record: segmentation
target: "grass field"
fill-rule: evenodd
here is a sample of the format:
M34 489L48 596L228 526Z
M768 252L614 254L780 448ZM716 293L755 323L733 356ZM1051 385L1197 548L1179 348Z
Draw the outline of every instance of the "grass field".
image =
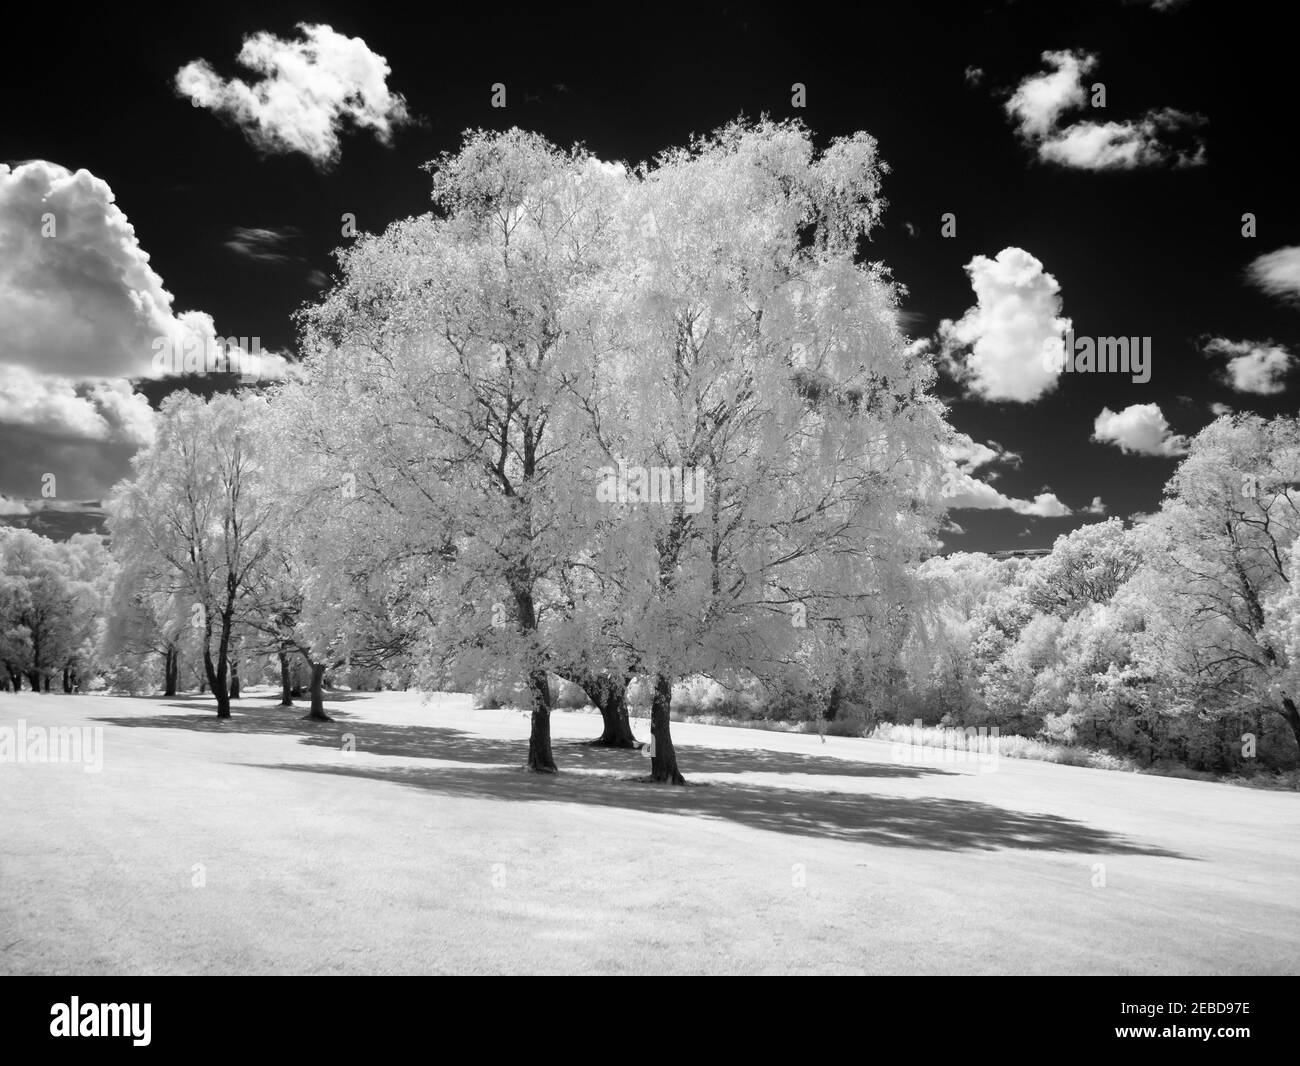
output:
M885 742L688 724L672 727L690 789L639 783L649 764L639 754L586 748L600 721L592 715L556 712L553 723L558 777L522 772L529 719L515 710L471 710L469 697L383 693L330 703L336 723L311 725L264 693L237 701L234 719L221 724L201 697L145 699L0 693L0 727L103 726L103 770L65 763L0 763L0 973L190 974L207 973L1300 973L1300 795L1001 758L992 773L975 765L906 765Z

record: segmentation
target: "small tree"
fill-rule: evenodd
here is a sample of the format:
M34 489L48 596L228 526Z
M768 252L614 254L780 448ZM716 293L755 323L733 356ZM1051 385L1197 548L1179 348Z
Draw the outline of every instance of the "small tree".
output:
M228 681L231 646L240 603L256 580L270 548L266 525L271 505L258 486L259 457L255 454L253 428L266 402L255 396L216 395L207 403L187 392L168 397L158 415L156 439L133 459L133 476L116 486L107 504L112 551L127 569L162 571L173 584L165 590L180 603L188 602L190 623L202 633L203 669L215 700L218 718L230 718Z

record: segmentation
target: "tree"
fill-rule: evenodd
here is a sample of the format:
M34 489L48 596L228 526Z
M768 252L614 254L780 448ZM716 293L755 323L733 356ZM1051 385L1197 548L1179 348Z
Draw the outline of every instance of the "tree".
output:
M1292 549L1300 529L1300 420L1284 416L1268 421L1252 414L1218 418L1192 440L1188 454L1166 487L1164 503L1144 534L1151 539L1147 557L1161 580L1159 608L1170 644L1186 640L1194 645L1194 676L1199 687L1225 705L1246 701L1282 717L1300 746L1300 690L1294 686L1285 619L1292 603Z
M266 402L254 395L216 395L208 403L184 391L168 398L160 408L155 439L133 459L133 475L116 486L107 504L112 550L125 567L160 572L168 584L159 589L188 605L190 622L201 631L204 675L215 699L218 719L230 718L228 680L231 646L239 604L256 579L270 547L266 523L271 504L258 487L259 463L252 430Z
M106 613L102 652L108 660L122 659L134 663L142 663L156 656L161 659L163 694L170 697L178 693L182 647L185 641L188 620L173 590L176 582L167 565L157 558L144 559L136 558L130 565L115 567L115 579L105 604Z
M93 671L103 598L111 577L107 555L97 537L81 534L62 545L25 529L0 528L0 659L16 691L25 673L33 691L48 691L53 676L60 675L64 691L72 691L80 674Z
M1090 524L1057 538L1050 555L1041 560L1033 568L1025 592L1026 600L1037 610L1067 616L1091 604L1106 604L1138 569L1141 559L1136 544L1125 530L1121 521L1113 518L1103 522Z
M942 414L928 391L934 375L929 364L908 356L897 323L897 292L882 267L858 262L858 246L882 211L875 143L863 133L838 140L818 155L801 125L765 122L733 124L645 169L630 201L623 264L590 293L604 313L586 316L574 339L586 360L569 385L590 422L585 482L606 508L577 564L602 576L585 584L594 600L579 612L618 620L606 637L621 670L646 669L651 681L652 781L683 784L669 727L673 680L693 674L740 672L769 678L811 661L824 677L852 641L871 641L875 632L863 622L911 595L902 589L937 520Z
M413 594L405 613L422 631L426 678L451 684L489 673L522 675L527 681L533 707L527 767L553 773L548 668L567 657L551 645L547 611L558 573L581 538L582 520L569 517L590 505L570 472L576 426L561 398L575 314L591 310L572 295L596 271L614 234L621 173L600 166L580 149L562 153L536 135L515 131L469 134L460 152L431 164L436 213L396 223L383 234L361 238L339 256L343 280L301 318L307 380L284 388L279 401L332 478L336 493L352 490L349 544L395 587L407 583ZM329 426L329 434L311 432L311 425Z

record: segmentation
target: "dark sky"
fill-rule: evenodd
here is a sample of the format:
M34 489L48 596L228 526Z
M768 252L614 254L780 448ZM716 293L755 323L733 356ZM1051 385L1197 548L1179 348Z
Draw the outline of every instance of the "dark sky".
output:
M1119 375L1071 375L1036 403L986 402L941 379L954 426L981 442L993 440L1023 460L995 467L999 492L1028 500L1048 488L1076 511L1099 495L1114 516L1153 510L1176 461L1089 440L1100 409L1156 402L1176 433L1193 434L1211 420L1210 402L1267 415L1294 412L1290 390L1272 396L1236 392L1215 376L1222 365L1199 351L1207 336L1296 347L1297 311L1247 284L1243 270L1255 257L1300 242L1294 199L1294 34L1272 6L1190 0L1164 12L1147 3L1022 3L811 5L571 8L559 14L480 3L460 10L424 3L390 15L337 4L228 4L188 8L168 25L127 5L110 5L31 30L45 45L6 48L0 161L47 160L107 181L177 308L211 313L220 333L260 337L265 348L293 350L292 311L316 292L310 274L330 269L344 211L368 231L428 208L429 179L420 164L456 145L464 128L523 126L563 143L581 140L600 157L638 162L739 115L801 116L820 141L861 129L875 136L891 171L883 187L890 206L868 254L887 263L907 289L908 332L923 338L976 303L964 264L1013 246L1032 254L1059 283L1063 313L1081 334L1152 337L1153 374L1145 385ZM300 154L264 155L233 125L179 97L171 87L178 67L202 56L222 75L252 77L234 62L244 36L260 30L291 38L298 22L323 23L363 41L390 64L389 88L402 94L422 123L399 130L388 147L363 131L344 132L339 164L324 172ZM1084 81L1105 83L1108 109L1077 118L1130 119L1165 106L1204 116L1205 165L1098 171L1046 165L1018 135L1002 104L1020 80L1044 71L1041 52L1084 49L1100 61ZM952 514L967 534L947 538L954 549L1039 548L1095 515L1049 518L965 508ZM0 427L0 493L36 497L17 431ZM281 261L253 261L225 247L236 226L289 230ZM489 106L493 82L507 84L508 107ZM791 83L807 85L807 108L791 108ZM957 237L940 237L942 213L956 213ZM1241 237L1241 215L1258 217L1258 237ZM95 486L89 476L73 481L88 496ZM984 71L972 86L967 67Z

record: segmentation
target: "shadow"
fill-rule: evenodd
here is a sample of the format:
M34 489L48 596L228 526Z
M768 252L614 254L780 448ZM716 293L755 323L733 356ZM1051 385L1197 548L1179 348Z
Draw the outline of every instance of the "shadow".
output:
M650 784L642 780L650 764L638 751L590 747L586 740L558 741L553 746L561 775L534 775L522 769L527 742L516 738L494 739L447 727L390 725L363 721L304 722L303 707L236 708L231 719L219 720L209 713L97 718L92 720L128 728L169 728L218 733L255 733L292 736L306 745L340 751L345 734L353 734L357 750L368 755L441 760L458 766L379 767L352 765L258 764L262 769L368 778L418 788L453 798L478 798L498 801L576 803L682 816L725 820L769 831L862 843L926 849L1037 850L1190 858L1060 816L1022 812L964 799L931 797L905 798L864 793L824 792L744 782L713 782L684 788ZM828 756L686 745L678 749L684 773L805 774L851 778L909 778L953 772L939 768L851 762ZM211 703L183 702L168 705L186 711L211 711Z
M151 702L174 701L171 705L215 712L215 701L208 693L182 692L171 697L159 693L137 695L113 694L102 698L109 699L126 699ZM234 698L233 703L247 707L271 705L278 706L282 694L277 691L273 693L261 693ZM379 694L375 693L326 690L325 701L326 705L362 700ZM303 695L294 697L294 706L306 709L310 706L310 696Z
M217 719L214 714L161 715L146 717L99 717L92 720L125 727L175 728L217 733L255 733L296 736L305 745L341 749L345 733L353 735L356 750L381 757L422 758L476 764L521 766L526 756L527 741L523 739L492 739L449 727L392 725L365 721L350 721L347 712L331 709L335 722L316 722L302 719L304 709L273 707L250 710L236 706L230 719ZM683 773L737 773L802 774L859 778L901 777L915 778L925 774L947 775L952 772L936 767L867 763L827 756L779 752L762 749L721 749L703 746L678 745ZM648 773L649 761L636 750L593 747L588 740L553 740L553 754L561 770ZM212 711L211 704L184 702L167 705L184 710Z
M198 713L124 717L98 716L90 720L126 727L175 728L203 732L225 733L312 734L338 726L337 734L350 732L345 721L317 722L303 718L310 711L307 702L284 708L277 705L249 707L244 700L233 702L229 719L216 718L214 702L195 701L169 702L165 706ZM327 711L334 719L349 719L355 716L333 707L327 707ZM313 734L301 738L305 742L317 742Z
M988 804L960 799L894 797L856 793L817 792L721 782L686 788L647 784L634 779L596 776L533 775L518 769L456 768L371 768L356 766L262 764L263 769L367 778L418 788L455 798L474 798L500 801L577 803L680 816L726 820L763 830L857 843L936 850L1020 850L1078 852L1088 854L1131 854L1183 859L1188 857L1058 816L1015 811Z

